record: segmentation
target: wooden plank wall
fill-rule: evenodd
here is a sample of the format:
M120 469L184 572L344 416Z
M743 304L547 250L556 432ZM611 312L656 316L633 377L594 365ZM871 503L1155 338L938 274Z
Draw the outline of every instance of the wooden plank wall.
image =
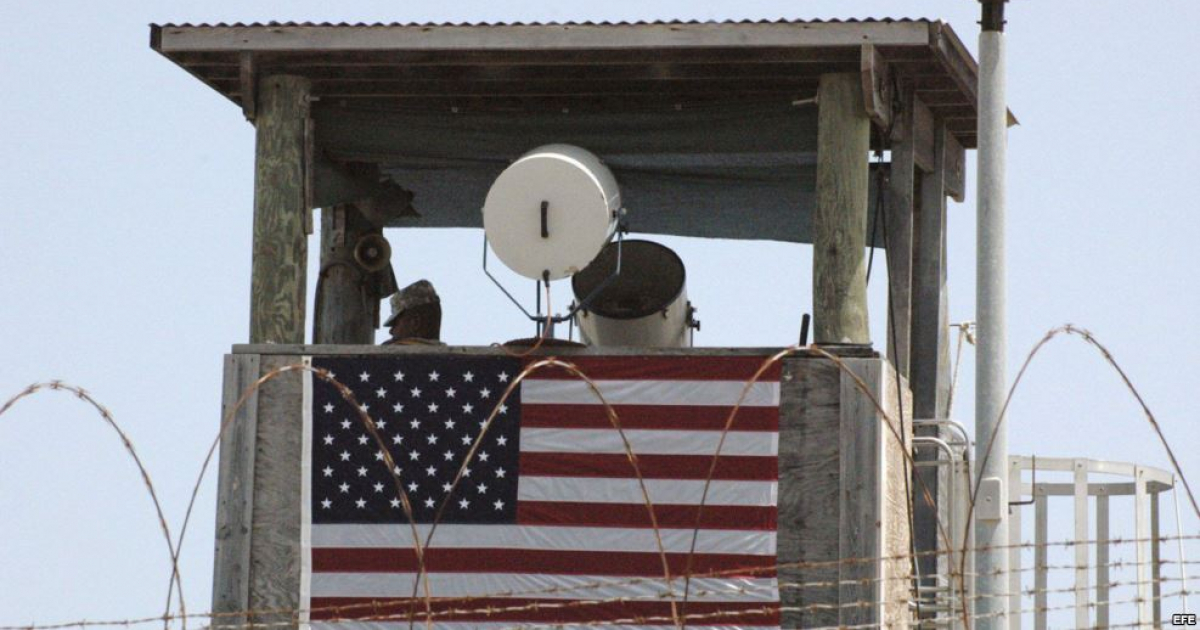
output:
M860 390L854 378L825 360L786 359L781 387L778 552L780 564L813 563L817 565L780 569L780 582L823 584L781 590L783 607L803 609L783 613L783 628L887 623L889 628L907 628L910 566L907 560L883 562L869 560L886 556L907 556L910 545L909 519L905 480L905 448L884 425L873 403ZM846 359L846 366L866 384L869 391L897 421L896 374L888 361L873 359ZM904 381L900 381L906 418L911 418L911 399ZM900 430L907 444L911 442L911 432ZM842 559L850 562L824 564Z
M250 603L254 610L294 610L300 606L301 508L302 372L291 372L274 379L260 389L255 449L254 486L250 583ZM262 374L278 367L299 362L297 357L262 356ZM261 624L287 623L293 616L289 614L255 615L254 622Z
M836 564L838 559L906 555L910 544L902 448L853 379L827 360L808 357L785 358L781 386L779 482L778 562L819 564L781 569L781 583L822 583L866 579L864 583L781 589L784 607L822 607L783 615L783 628L880 623L902 628L908 626L908 562L861 561ZM302 373L289 373L263 386L222 441L214 610L221 612L251 609L295 610L300 604L301 539ZM227 358L225 396L227 408L259 375L300 359L294 355L239 354ZM868 390L896 418L896 375L889 362L880 358L844 358L849 369L865 381ZM288 625L290 615L261 614L247 621ZM911 417L911 399L902 380L906 419ZM854 605L863 601L878 603L874 606Z
M216 613L228 613L247 610L249 606L250 559L252 541L252 526L255 459L255 439L257 424L258 397L255 393L250 395L226 429L221 439L218 469L218 500L215 536L214 580L212 610ZM258 355L225 355L221 423L225 422L238 398L259 377L260 360ZM250 620L244 617L225 617L223 623L214 621L214 625L241 626Z

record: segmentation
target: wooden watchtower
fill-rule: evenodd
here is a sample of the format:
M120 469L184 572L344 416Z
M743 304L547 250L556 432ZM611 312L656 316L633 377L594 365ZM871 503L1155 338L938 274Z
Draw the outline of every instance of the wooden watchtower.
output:
M482 123L520 128L531 146L578 137L631 181L646 173L617 155L605 135L571 127L577 123L659 134L662 154L685 155L690 169L716 154L739 176L696 192L682 179L665 178L667 194L642 196L636 232L813 244L815 340L841 356L896 418L944 418L947 386L946 197L963 201L965 150L975 147L976 64L948 24L922 20L861 21L697 22L524 24L172 24L151 26L151 47L240 107L257 132L249 344L236 345L226 359L226 407L263 372L301 357L426 352L428 348L372 347L380 300L388 290L386 271L366 278L350 264L350 243L387 227L480 227L480 199L470 204L476 172L457 155L466 140L480 149L483 174L497 172L517 147L480 129ZM785 360L780 397L778 562L785 563L905 555L911 546L903 451L851 377L815 354L800 353ZM299 378L281 378L250 400L222 444L214 611L294 609L299 605ZM842 586L781 591L782 604L805 612L783 614L783 627L873 623L904 624L909 615L905 580L846 581L909 572L908 563L869 562L782 569L780 581L841 581ZM868 339L865 248L886 245L889 283L889 340ZM306 262L320 207L320 255L325 276L313 316L312 345L306 345ZM928 514L917 500L916 548L937 548ZM763 354L764 349L700 348L660 352L678 354ZM890 163L872 167L871 150L890 151ZM556 354L607 354L613 349L556 350ZM486 355L495 349L458 347L443 351ZM415 130L442 128L445 142ZM865 599L879 606L836 606Z

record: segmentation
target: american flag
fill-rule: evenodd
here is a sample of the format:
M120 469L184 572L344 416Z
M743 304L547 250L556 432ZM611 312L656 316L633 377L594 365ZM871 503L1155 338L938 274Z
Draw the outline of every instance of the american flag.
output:
M308 375L311 406L306 414L304 604L317 630L376 630L407 625L410 610L424 626L424 583L413 586L419 571L411 530L395 488L394 471L411 500L416 527L424 542L439 508L444 512L424 556L437 629L602 626L640 629L673 627L672 594L689 628L756 628L780 626L775 571L779 370L773 367L752 386L725 441L696 530L697 511L724 423L763 357L729 356L590 356L569 359L595 381L617 414L637 460L655 512L673 583L665 582L662 556L634 470L602 404L582 381L560 368L543 368L526 378L502 404L457 487L449 491L463 460L507 386L533 360L499 356L421 355L313 359L348 386L375 422L395 467L390 472L380 446L364 428L356 410L329 383ZM692 575L686 607L681 601L690 554Z

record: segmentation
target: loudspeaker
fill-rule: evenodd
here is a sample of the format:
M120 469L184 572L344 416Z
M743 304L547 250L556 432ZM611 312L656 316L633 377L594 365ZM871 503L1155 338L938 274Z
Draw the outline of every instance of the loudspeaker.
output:
M355 262L366 271L373 272L381 271L387 267L390 261L391 252L390 243L380 234L369 234L360 238L355 245L353 253Z

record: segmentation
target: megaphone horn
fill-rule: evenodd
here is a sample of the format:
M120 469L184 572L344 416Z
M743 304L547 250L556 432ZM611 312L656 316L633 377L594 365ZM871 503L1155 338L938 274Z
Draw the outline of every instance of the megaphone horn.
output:
M355 262L366 271L375 272L385 269L390 262L391 250L390 243L380 234L369 234L360 238L355 245L353 253Z

